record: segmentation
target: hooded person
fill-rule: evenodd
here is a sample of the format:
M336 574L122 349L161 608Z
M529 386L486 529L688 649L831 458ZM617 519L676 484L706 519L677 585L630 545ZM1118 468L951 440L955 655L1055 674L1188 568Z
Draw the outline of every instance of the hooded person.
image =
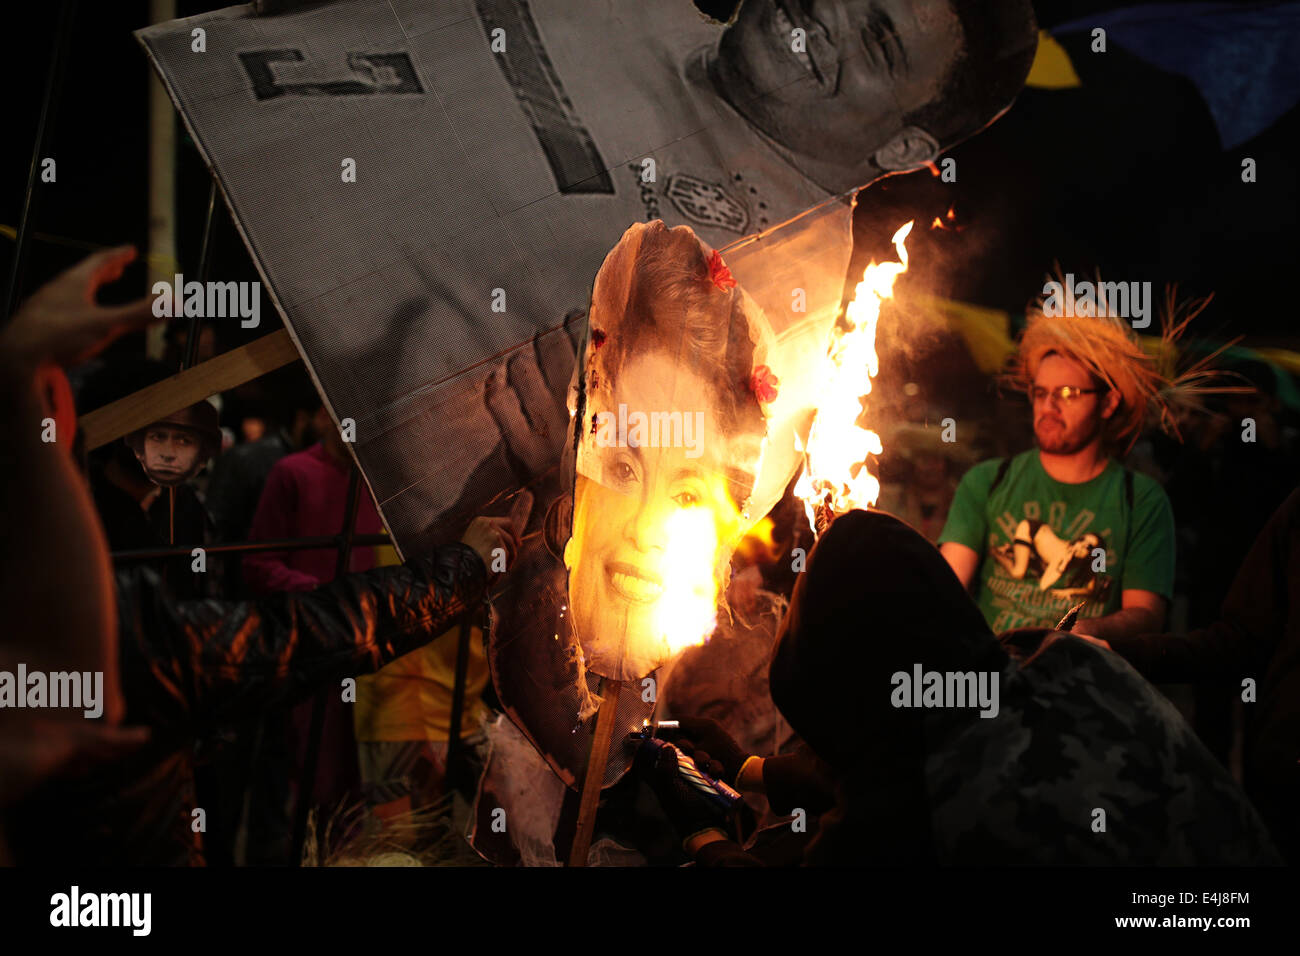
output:
M836 806L823 815L803 858L809 864L1272 864L1280 861L1254 808L1168 702L1117 657L1063 632L1050 633L1036 654L1021 665L1005 652L937 550L904 523L882 512L853 511L835 520L819 541L797 586L770 667L773 701L834 777ZM749 863L678 783L674 759L662 757L646 772L700 863ZM753 756L734 755L723 761L723 774L737 780ZM727 752L726 742L710 741L714 754ZM765 781L771 776L764 760L757 771Z

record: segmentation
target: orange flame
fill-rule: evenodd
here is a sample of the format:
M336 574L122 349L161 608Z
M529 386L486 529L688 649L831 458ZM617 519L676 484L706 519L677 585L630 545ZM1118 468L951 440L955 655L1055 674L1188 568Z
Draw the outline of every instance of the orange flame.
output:
M817 507L826 505L836 514L874 504L880 493L879 481L867 469L867 456L882 454L881 440L875 432L857 425L863 411L863 400L871 391L873 378L878 374L879 360L874 345L882 301L892 298L896 277L908 269L908 257L904 243L914 224L910 221L898 229L891 240L897 251L899 262L869 263L847 309L845 327L837 328L819 380L827 383L806 443L797 444L805 457L804 469L795 486L795 494L803 500L810 524L816 532Z
M944 218L934 217L929 229L953 230L959 232L964 230L964 226L953 222L956 216L954 206L951 204Z
M766 516L747 532L737 549L737 554L750 563L772 562L780 555L773 535L774 523L771 517Z

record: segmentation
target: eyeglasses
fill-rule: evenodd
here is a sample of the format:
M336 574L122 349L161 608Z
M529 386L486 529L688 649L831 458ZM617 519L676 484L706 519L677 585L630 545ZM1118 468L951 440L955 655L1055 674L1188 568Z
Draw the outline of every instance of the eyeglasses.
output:
M1064 385L1049 389L1038 386L1032 386L1029 390L1029 396L1034 404L1041 403L1051 397L1059 404L1064 405L1072 404L1085 394L1095 394L1107 391L1103 388L1083 388L1075 386Z

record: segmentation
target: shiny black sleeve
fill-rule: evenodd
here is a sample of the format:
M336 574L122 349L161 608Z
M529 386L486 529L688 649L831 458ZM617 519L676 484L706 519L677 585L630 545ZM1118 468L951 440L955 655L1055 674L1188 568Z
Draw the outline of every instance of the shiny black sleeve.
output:
M374 671L443 633L484 598L488 574L480 556L466 545L458 542L404 564L351 574L313 591L286 593L250 601L173 601L155 573L144 568L117 575L124 681L131 719L166 727L175 722L205 727L253 715L270 706L295 702L325 687L341 691L343 678Z

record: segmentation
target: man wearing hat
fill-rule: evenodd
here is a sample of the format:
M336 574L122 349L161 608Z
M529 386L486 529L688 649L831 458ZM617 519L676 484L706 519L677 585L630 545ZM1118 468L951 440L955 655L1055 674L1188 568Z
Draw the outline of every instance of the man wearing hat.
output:
M146 474L155 483L164 487L176 486L195 476L204 464L220 451L221 436L216 409L205 400L172 413L127 436L125 441L135 454Z
M1162 488L1153 479L1125 468L1119 461L1136 439L1150 410L1168 427L1174 428L1169 399L1190 393L1189 379L1205 376L1203 372L1170 380L1121 317L1105 315L1051 315L1039 310L1031 315L1009 377L1030 395L1037 447L1013 457L986 461L969 470L960 483L939 542L942 553L964 585L975 583L976 600L994 632L1055 626L1072 608L1082 603L1077 631L1100 638L1162 630L1172 590L1175 566L1175 529L1171 507ZM1185 323L1166 327L1166 345L1171 343ZM1104 303L1094 312L1109 313Z

